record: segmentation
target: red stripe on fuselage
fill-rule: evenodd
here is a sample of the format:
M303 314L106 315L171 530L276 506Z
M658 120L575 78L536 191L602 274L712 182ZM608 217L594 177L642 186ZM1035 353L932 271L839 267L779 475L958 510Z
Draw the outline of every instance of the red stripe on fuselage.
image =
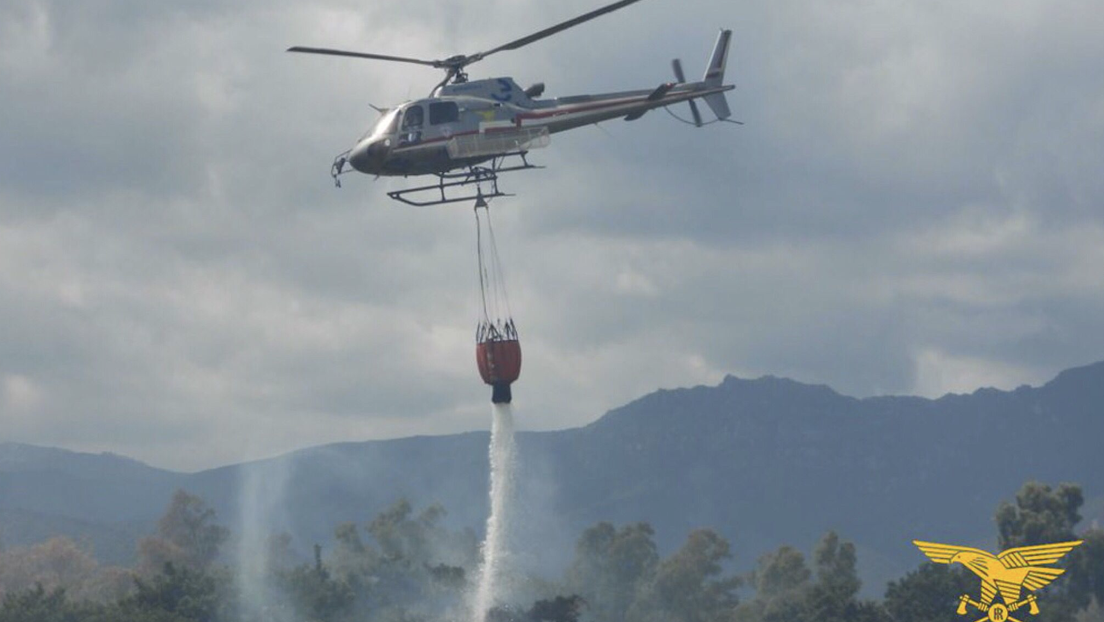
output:
M655 100L648 100L648 95L622 99L597 102L568 109L556 109L544 111L519 113L515 119L519 127L522 119L537 119L584 112L606 108L649 102L654 103L657 107L662 105L670 93L666 93L663 97ZM675 93L679 96L692 94L691 99L705 96L717 92L722 92L730 89L722 88L709 88L702 91L686 91Z
M473 130L440 137L425 139L413 144L405 145L400 147L396 147L392 152L396 152L408 150L428 144L446 141L455 137L475 134L479 133L478 130Z

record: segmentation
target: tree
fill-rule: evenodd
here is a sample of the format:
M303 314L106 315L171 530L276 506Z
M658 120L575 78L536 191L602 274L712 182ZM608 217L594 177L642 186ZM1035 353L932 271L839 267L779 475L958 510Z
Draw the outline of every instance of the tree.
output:
M737 622L883 622L889 619L885 610L879 603L859 600L857 596L861 584L857 575L857 555L853 544L842 540L835 532L830 531L823 536L813 550L813 569L808 568L802 553L788 546L783 546L775 552L761 557L751 579L756 591L754 599L740 605L734 613L733 619Z
M1076 537L1075 526L1081 521L1080 509L1084 501L1081 488L1075 484L1064 483L1053 489L1048 485L1034 481L1026 483L1016 494L1015 503L1001 503L995 514L1001 549L1083 539L1084 543L1057 563L1068 571L1044 589L1046 601L1037 622L1073 622L1078 612L1090 607L1094 598L1099 599L1104 593L1104 535L1097 530L1090 530L1081 538Z
M1082 602L1087 595L1094 602L1097 612L1104 603L1104 530L1093 528L1080 535L1084 543L1072 552L1067 574L1069 575L1070 590L1081 595Z
M181 490L177 490L158 523L157 536L143 538L139 543L139 569L146 575L160 572L167 562L179 567L202 569L210 565L218 556L219 548L229 536L229 530L215 523L216 513L201 498Z
M658 564L653 578L640 593L630 609L629 617L636 620L680 622L712 622L728 619L738 603L735 591L742 581L736 576L722 577L722 564L731 557L729 543L722 537L710 529L699 529L691 532L682 548Z
M352 610L355 598L354 590L345 581L333 578L323 563L321 555L321 547L315 544L314 566L304 564L283 575L283 585L290 596L294 608L312 622L333 622L340 619Z
M292 550L292 538L290 534L283 532L268 537L266 543L266 559L269 572L275 572L291 568L294 564L295 556Z
M168 562L162 572L147 580L136 579L137 592L120 603L119 608L125 614L137 619L145 618L179 620L193 622L215 622L229 618L225 612L229 600L226 590L229 581L225 576L218 579L210 573L185 567L179 568Z
M1084 500L1081 488L1076 485L1064 483L1054 490L1048 485L1033 481L1025 484L1016 495L1015 504L1004 502L999 506L995 514L1001 551L1010 548L1075 540L1074 527L1081 519L1079 512Z
M440 504L433 504L416 514L411 504L405 499L401 499L370 522L365 529L372 537L373 546L363 543L355 529L346 526L339 528L338 539L346 553L345 560L359 560L359 579L349 579L355 585L371 585L371 591L365 604L375 610L384 610L402 618L413 612L444 608L459 601L466 583L466 568L475 567L478 557L478 542L472 531L454 532L446 529L441 525L447 513Z
M401 499L361 527L354 523L342 523L334 531L335 547L324 563L319 562L313 572L307 565L283 574L283 584L294 586L300 603L316 598L344 600L348 596L348 607L340 613L357 619L392 620L413 620L433 617L450 606L458 604L467 584L467 569L475 566L478 556L478 543L472 531L454 532L441 526L447 513L441 505L433 504L419 512L405 499ZM327 580L320 580L319 568L324 572Z
M802 622L805 618L805 603L811 584L811 573L801 552L790 546L784 545L774 552L765 554L758 559L756 569L749 574L748 579L755 591L754 598L739 605L733 614L736 622Z
M884 609L874 603L856 599L862 583L857 576L857 558L854 543L842 541L834 531L829 531L815 547L813 555L816 581L808 596L810 619L820 622L859 622L883 620L887 618Z
M645 523L637 523L616 528L607 521L586 529L576 542L574 559L567 572L566 585L568 591L582 595L592 615L598 620L619 621L624 619L641 586L653 577L659 559L651 526Z
M813 555L817 587L827 593L836 603L845 603L854 598L862 586L857 574L857 558L854 543L841 541L837 533L829 530L815 547Z
M585 603L584 599L577 595L566 597L561 595L549 600L537 600L528 613L528 620L535 622L577 622Z
M1075 617L1075 622L1099 622L1104 619L1104 607L1101 607L1100 602L1094 599L1088 607L1078 613Z
M1066 572L1045 589L1045 596L1040 599L1041 611L1035 622L1072 622L1087 611L1104 593L1104 532L1093 529L1078 538L1074 529L1081 518L1079 511L1084 501L1080 487L1070 484L1061 484L1055 489L1038 482L1028 482L1017 492L1014 503L1002 502L994 513L1001 550L1082 539L1084 543L1070 552L1059 564L1065 566ZM947 612L955 610L960 594L977 594L980 579L960 565L925 564L902 579L888 585L884 606L897 622L929 622L946 619Z
M59 587L65 589L66 595L77 600L93 600L97 602L105 602L117 599L129 592L132 586L131 572L120 568L100 566L88 548L80 546L67 537L56 537L33 546L16 548L0 554L0 599L6 593L29 590L39 583L48 593Z
M812 574L807 566L803 555L791 546L784 545L775 552L759 557L757 569L751 574L751 582L755 588L757 597L770 599L807 586Z
M71 589L87 580L97 571L98 564L89 552L79 547L68 537L56 537L33 546L14 549L0 556L0 595L8 591L14 592L28 590L40 583L48 593L59 587Z
M41 584L37 584L34 588L10 594L4 597L3 602L0 606L0 622L77 622L76 614L67 607L64 588L59 588L48 591Z
M960 565L948 565L925 562L918 568L897 581L890 582L885 593L884 606L896 622L945 622L948 618L948 612L954 611L962 594L976 593L978 589L978 577Z
M447 513L441 504L430 505L415 517L411 504L405 499L401 499L379 515L368 524L367 529L379 547L382 556L386 559L394 561L401 560L407 564L416 566L436 560L439 556L453 545L453 535L439 525Z
M335 530L335 551L330 557L330 566L335 576L341 578L356 594L359 600L369 599L370 585L374 582L373 576L380 563L380 557L376 550L363 542L359 529L354 522L340 524Z

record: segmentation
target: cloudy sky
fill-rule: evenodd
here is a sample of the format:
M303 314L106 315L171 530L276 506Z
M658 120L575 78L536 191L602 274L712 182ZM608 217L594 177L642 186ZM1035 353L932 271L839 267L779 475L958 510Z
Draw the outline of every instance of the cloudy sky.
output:
M546 82L549 96L651 87L670 79L669 59L679 56L690 75L700 74L720 26L733 29L730 106L745 124L690 128L657 111L632 124L618 121L559 135L532 159L549 168L508 177L504 188L519 195L491 205L526 359L514 396L523 428L548 429L580 425L650 390L772 374L830 386L854 396L958 392L1042 383L1064 368L1104 359L1104 53L1099 2L818 0L646 0L517 52L498 54L471 68L473 77L513 76L519 83ZM333 189L327 167L376 117L371 109L424 95L440 77L430 68L283 53L289 45L327 46L433 58L491 47L596 7L594 0L313 0L149 2L145 0L6 0L0 4L0 439L125 454L171 469L200 469L313 444L488 428L488 391L477 378L472 354L477 292L473 215L468 207L411 209L385 198L404 182L348 176L342 190Z

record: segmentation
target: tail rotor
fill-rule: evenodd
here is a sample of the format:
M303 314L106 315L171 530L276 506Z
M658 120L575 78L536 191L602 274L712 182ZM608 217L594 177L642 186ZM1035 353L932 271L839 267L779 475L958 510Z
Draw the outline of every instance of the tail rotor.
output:
M671 61L672 68L678 83L681 84L686 82L680 60L676 58ZM688 101L695 126L700 127L703 125L702 119L700 113L694 100L690 99Z

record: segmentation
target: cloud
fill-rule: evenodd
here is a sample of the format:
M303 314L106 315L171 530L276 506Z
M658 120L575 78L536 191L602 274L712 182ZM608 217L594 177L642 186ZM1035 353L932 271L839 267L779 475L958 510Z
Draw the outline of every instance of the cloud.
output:
M1102 289L1104 93L1096 71L1104 46L1093 29L1094 3L1073 1L1058 12L1042 2L902 5L885 2L821 4L800 0L761 4L699 0L691 4L641 3L518 52L496 55L471 68L474 77L512 74L520 83L545 81L549 96L647 87L670 79L669 59L678 55L690 76L701 70L720 25L736 30L729 69L732 109L748 125L689 128L656 111L637 121L560 134L532 159L550 168L510 176L502 183L519 197L494 202L492 210L526 360L516 393L522 426L548 428L581 424L653 388L718 382L726 373L787 375L857 394L963 391L976 384L1040 383L1062 368L1098 359L1104 345ZM349 177L342 191L332 189L327 166L377 115L370 108L424 95L440 76L426 68L284 54L289 45L323 45L433 58L485 49L589 9L594 3L475 2L195 2L182 7L121 0L82 3L18 0L0 6L0 299L0 419L13 440L122 453L174 468L201 468L323 442L485 428L487 391L473 369L472 334L476 313L474 223L468 209L408 209L389 202L384 193L406 181Z

